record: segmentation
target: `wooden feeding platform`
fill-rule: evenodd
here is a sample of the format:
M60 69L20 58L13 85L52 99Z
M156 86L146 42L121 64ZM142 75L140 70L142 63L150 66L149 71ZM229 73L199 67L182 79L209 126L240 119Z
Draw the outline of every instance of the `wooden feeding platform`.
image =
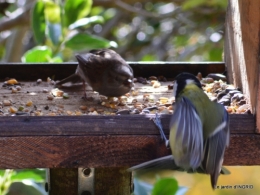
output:
M69 87L60 88L69 94L69 99L58 98L51 100L47 100L47 93L43 93L44 89L51 91L55 86L45 81L47 77L61 79L68 76L75 71L77 63L56 64L16 64L0 64L0 77L3 81L4 77L16 78L21 84L22 88L17 94L6 88L0 88L0 100L10 100L14 106L24 105L30 99L34 104L28 109L35 110L41 110L44 116L31 116L27 115L13 116L0 116L0 156L0 168L5 169L10 168L14 169L25 168L50 168L48 186L50 194L78 194L78 168L84 168L91 167L95 168L95 194L126 194L131 192L131 174L125 170L129 167L170 153L161 140L158 130L150 119L153 115L132 115L84 115L83 111L81 116L69 116L65 114L60 116L51 116L47 114L51 110L61 109L73 111L79 109L80 105L85 105L89 108L94 107L112 112L116 109L106 108L100 104L98 95L90 92L94 98L91 102L82 99L83 90L81 85ZM255 117L251 114L230 114L231 144L225 154L224 165L257 165L260 161L260 152L259 148L260 136L255 133ZM181 72L186 71L196 74L201 71L203 75L214 72L225 72L225 63L219 63L139 63L129 62L135 73L135 77L141 76L146 77L153 75L164 75L172 78ZM153 93L156 99L161 96L170 98L173 90L168 90L168 85L172 81L162 82L161 88L151 90L151 86L136 83L135 87L139 94L136 98L142 98L144 93ZM164 131L169 134L168 126L171 114L161 115ZM39 84L35 81L40 78L44 81ZM107 193L113 188L113 192Z
M46 187L50 195L56 195L97 194L110 194L115 195L130 194L132 190L132 175L125 170L129 167L170 153L160 138L158 130L150 119L151 115L100 115L94 116L90 115L76 116L0 116L0 123L0 168L4 169L11 168L49 168L48 181ZM134 71L135 77L141 76L145 77L162 75L168 78L173 78L179 73L184 71L196 74L200 71L204 77L209 73L222 73L227 70L229 82L240 88L248 99L251 107L252 114L230 114L231 139L229 148L225 151L224 165L260 165L260 136L255 132L259 132L260 121L259 86L259 62L260 0L245 1L229 0L225 25L225 45L224 49L225 63L178 63L164 62L142 63L129 62ZM76 63L48 64L10 64L0 64L0 78L3 82L5 77L12 77L24 84L21 92L14 94L7 90L0 89L0 100L7 99L14 96L24 98L20 101L25 101L30 98L36 103L42 111L47 103L50 109L58 109L54 106L61 103L65 109L74 109L85 103L81 98L82 94L80 87L68 90L70 98L65 100L55 99L52 103L46 99L46 94L41 93L42 88L53 88L44 82L36 86L36 80L40 78L44 80L49 77L55 80L63 79L73 73L76 68ZM162 124L166 134L170 133L168 127L170 115L162 115ZM170 95L170 91L161 91L162 95ZM94 100L92 106L97 105L98 101ZM87 180L89 185L81 185ZM142 89L141 84L135 87ZM22 102L13 101L18 105ZM155 95L161 95L158 91ZM94 171L95 177L91 176ZM37 93L33 96L31 92ZM24 90L29 90L25 94Z

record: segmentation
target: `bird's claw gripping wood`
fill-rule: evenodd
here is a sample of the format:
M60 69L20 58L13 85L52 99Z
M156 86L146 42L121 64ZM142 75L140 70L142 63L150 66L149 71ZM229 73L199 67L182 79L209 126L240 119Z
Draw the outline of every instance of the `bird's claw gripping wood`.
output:
M169 141L166 137L162 128L162 126L160 117L156 112L154 119L153 117L153 121L159 130L161 137L162 140L164 141L167 148L169 147Z

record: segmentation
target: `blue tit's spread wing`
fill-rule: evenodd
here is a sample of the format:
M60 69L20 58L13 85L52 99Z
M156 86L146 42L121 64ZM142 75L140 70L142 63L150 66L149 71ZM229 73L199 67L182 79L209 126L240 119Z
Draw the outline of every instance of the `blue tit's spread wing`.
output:
M218 177L220 173L222 164L223 163L224 153L226 148L229 144L230 131L229 130L229 119L228 114L223 106L219 104L216 104L218 109L219 111L220 109L220 113L222 116L221 121L219 121L219 125L215 128L214 132L205 140L204 154L204 158L202 164L207 173L211 175L211 183L213 188L214 188L217 182Z
M177 165L185 169L189 169L190 168L195 169L200 166L203 158L203 133L202 124L198 114L197 113L195 108L189 99L185 98L186 97L182 97L176 102L176 107L170 122L170 144L173 156L174 159Z

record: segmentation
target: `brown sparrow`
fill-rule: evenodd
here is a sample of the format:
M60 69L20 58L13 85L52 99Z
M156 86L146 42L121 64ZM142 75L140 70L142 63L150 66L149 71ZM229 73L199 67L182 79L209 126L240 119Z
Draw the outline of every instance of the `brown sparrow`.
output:
M74 82L80 78L83 82L84 90L85 92L85 82L92 87L93 90L98 92L99 94L112 97L116 97L121 96L129 92L134 85L133 82L133 72L132 68L128 65L122 57L114 51L110 49L100 49L96 50L92 50L88 53L84 54L79 54L75 56L77 59L79 64L74 74L62 80L55 85L60 86L65 83L70 82ZM87 93L84 93L85 98Z

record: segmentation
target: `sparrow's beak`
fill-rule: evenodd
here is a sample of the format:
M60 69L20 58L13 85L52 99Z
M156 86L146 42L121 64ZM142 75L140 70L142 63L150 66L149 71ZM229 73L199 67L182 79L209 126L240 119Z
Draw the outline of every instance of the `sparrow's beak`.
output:
M85 54L76 54L75 56L79 63L83 63L83 64L89 61L90 56L94 55L92 54L89 53Z

